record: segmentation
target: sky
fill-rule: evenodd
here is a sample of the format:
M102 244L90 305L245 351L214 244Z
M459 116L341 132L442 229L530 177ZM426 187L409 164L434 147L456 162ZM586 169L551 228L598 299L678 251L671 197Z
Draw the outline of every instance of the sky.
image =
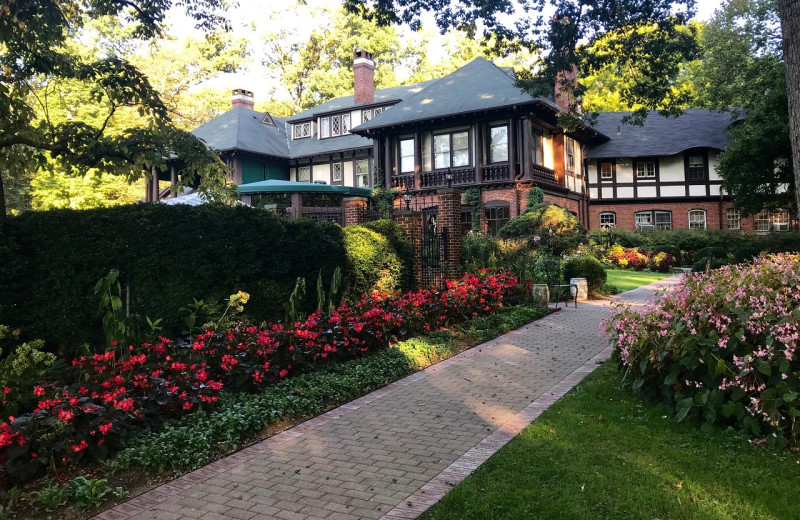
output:
M227 15L236 33L248 39L254 53L246 67L235 73L225 74L202 86L224 89L242 88L254 92L255 100L276 99L283 98L276 80L270 77L269 70L262 65L263 57L260 53L264 36L278 27L296 31L299 37L306 38L314 29L324 27L326 20L322 17L298 17L289 13L287 7L293 4L294 0L231 0L239 5L229 10ZM179 9L175 9L168 14L167 22L173 35L179 38L190 35L201 36L194 28L193 21ZM724 0L696 0L697 19L708 20ZM306 4L315 12L326 8L336 11L342 4L342 0L304 0ZM443 46L434 34L429 43L428 54L434 61L442 55ZM423 25L436 34L433 17L429 15L426 22L423 18Z

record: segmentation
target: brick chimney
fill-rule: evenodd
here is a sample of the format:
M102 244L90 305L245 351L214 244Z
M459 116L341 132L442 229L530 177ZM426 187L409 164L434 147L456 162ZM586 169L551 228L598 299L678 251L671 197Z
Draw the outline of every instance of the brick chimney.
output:
M252 110L254 107L254 96L252 92L247 90L241 89L234 89L232 92L232 108L235 108L241 106Z
M374 102L374 90L375 92L374 79L375 64L372 54L366 51L360 49L356 49L354 55L353 71L354 73L354 102L357 104L370 104Z
M574 103L576 99L574 93L571 93L564 88L570 85L573 90L578 87L578 77L576 64L572 64L571 69L558 72L556 76L554 95L554 99L557 105L568 112L570 103Z

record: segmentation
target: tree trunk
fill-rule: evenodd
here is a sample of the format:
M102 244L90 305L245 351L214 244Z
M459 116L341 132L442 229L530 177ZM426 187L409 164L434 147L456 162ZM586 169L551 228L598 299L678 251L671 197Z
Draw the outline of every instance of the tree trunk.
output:
M5 194L2 173L0 173L0 220L7 218L6 209Z
M792 162L795 184L796 216L800 219L800 0L778 0L778 6L781 23L788 98L791 147L792 151Z

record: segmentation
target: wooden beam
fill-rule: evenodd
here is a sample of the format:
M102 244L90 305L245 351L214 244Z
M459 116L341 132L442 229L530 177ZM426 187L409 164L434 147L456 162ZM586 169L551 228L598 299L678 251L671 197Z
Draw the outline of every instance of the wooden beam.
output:
M522 155L523 171L522 173L524 178L528 179L532 177L532 172L531 141L532 129L530 117L524 117L522 120Z

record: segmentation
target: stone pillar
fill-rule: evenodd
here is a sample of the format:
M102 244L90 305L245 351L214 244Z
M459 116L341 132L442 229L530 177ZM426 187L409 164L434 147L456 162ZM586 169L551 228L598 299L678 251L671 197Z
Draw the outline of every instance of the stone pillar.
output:
M445 276L449 279L457 279L462 275L460 265L462 244L461 225L461 208L462 190L451 188L447 188L437 191L438 219L438 226L440 231L446 231L447 235L446 241L447 247L447 263L445 272Z
M292 218L296 219L302 217L302 193L291 193L291 199L292 205L290 209L290 214Z
M342 201L342 206L344 221L344 226L359 224L364 222L367 208L367 199L363 197L345 197Z
M413 279L415 287L421 287L422 283L422 247L423 221L422 212L405 210L394 211L394 220L405 232L413 248Z

